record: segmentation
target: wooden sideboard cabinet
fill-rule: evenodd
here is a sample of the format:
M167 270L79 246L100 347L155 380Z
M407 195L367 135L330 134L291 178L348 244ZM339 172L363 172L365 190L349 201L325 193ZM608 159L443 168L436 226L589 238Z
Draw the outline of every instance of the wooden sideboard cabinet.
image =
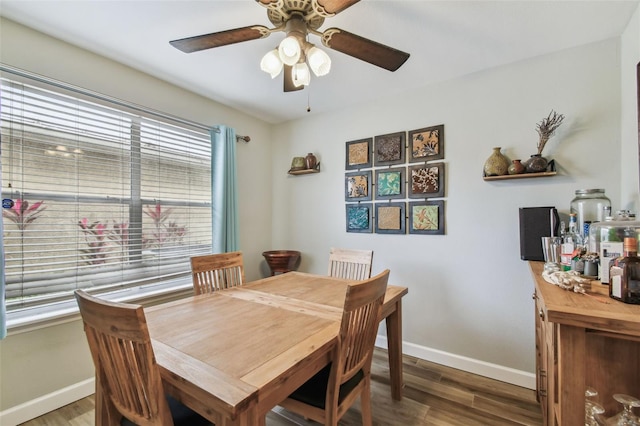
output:
M640 398L640 305L629 305L609 298L604 286L598 282L593 282L592 286L603 286L587 295L564 290L547 282L541 277L544 262L529 262L535 285L536 373L537 395L543 411L544 426L584 426L585 389L592 386L599 394L595 400L605 408L607 418L620 411L622 407L612 398L615 393L624 393Z

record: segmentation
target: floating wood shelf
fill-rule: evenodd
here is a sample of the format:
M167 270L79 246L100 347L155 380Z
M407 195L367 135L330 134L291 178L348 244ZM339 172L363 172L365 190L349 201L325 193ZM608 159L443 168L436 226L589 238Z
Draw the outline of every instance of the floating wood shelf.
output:
M555 166L555 160L550 160L546 172L530 173L526 173L510 175L490 176L485 176L482 178L486 181L502 180L517 179L531 178L548 177L554 176L557 174Z
M315 173L319 173L320 171L320 163L318 163L314 169L306 169L294 170L290 169L287 174L294 175L302 175Z
M553 171L551 172L529 173L518 174L512 175L490 176L485 176L483 179L486 181L500 180L517 179L530 178L555 176L558 172Z

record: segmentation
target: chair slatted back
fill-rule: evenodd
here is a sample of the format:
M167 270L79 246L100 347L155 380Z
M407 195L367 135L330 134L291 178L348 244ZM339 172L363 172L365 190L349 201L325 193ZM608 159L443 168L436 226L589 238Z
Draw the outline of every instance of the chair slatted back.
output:
M347 290L340 331L340 343L338 357L338 385L343 384L356 374L359 370L364 369L367 373L370 368L380 317L390 271L387 269L373 278L361 283L349 285Z
M242 252L238 251L229 253L211 254L191 257L191 263L194 291L196 295L207 293L227 288L241 285L245 282L245 278Z
M358 280L362 280L369 279L371 275L373 251L369 250L359 250L336 248L330 248L328 275L334 277Z
M75 294L82 318L92 357L106 398L110 400L117 411L134 423L141 426L161 425L173 426L172 416L164 393L159 369L156 362L142 306L105 301L90 295L84 291L78 289Z
M331 364L320 371L279 404L285 408L320 423L331 426L337 426L340 419L359 397L363 426L372 426L371 391L371 366L376 335L379 323L389 275L388 269L378 275L367 280L349 285L346 294L338 342L332 357Z

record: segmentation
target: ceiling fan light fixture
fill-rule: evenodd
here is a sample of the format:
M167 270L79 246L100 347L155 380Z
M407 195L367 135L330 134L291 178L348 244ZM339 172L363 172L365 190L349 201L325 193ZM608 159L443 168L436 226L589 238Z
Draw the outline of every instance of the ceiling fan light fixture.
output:
M287 65L292 66L297 63L300 58L301 54L301 48L299 42L297 38L293 36L288 36L280 43L278 49L279 57L282 62Z
M408 60L410 54L338 28L330 28L320 31L326 18L332 17L359 2L359 0L256 0L256 2L267 9L267 16L273 27L269 28L263 25L252 25L169 41L172 46L186 53L190 53L252 40L265 38L276 32L282 32L286 34L275 50L264 55L259 66L273 78L280 74L284 67L283 92L301 91L309 83L311 71L318 77L328 74L331 68L331 57L308 41L309 34L320 37L323 46L392 72L396 70ZM296 85L293 84L295 74Z
M292 80L295 87L299 87L303 85L305 86L309 85L310 81L310 75L309 68L305 62L301 62L294 65L291 70L292 74Z
M279 75L283 68L283 64L279 56L277 49L273 49L265 54L262 59L260 63L260 67L262 71L269 73L272 79Z
M314 46L312 46L307 53L307 60L311 69L317 77L323 76L329 73L331 66L331 60L327 53L320 49Z

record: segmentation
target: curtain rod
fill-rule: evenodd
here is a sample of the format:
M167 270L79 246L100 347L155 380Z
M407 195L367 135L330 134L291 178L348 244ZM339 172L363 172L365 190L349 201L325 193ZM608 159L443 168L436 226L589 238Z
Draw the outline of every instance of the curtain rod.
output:
M115 98L57 80L8 65L0 63L0 70L12 74L50 85L77 93L113 103L124 107L154 115L162 118L167 119L196 128L208 131L213 130L219 133L219 129L189 120L185 119L135 104L130 102Z

